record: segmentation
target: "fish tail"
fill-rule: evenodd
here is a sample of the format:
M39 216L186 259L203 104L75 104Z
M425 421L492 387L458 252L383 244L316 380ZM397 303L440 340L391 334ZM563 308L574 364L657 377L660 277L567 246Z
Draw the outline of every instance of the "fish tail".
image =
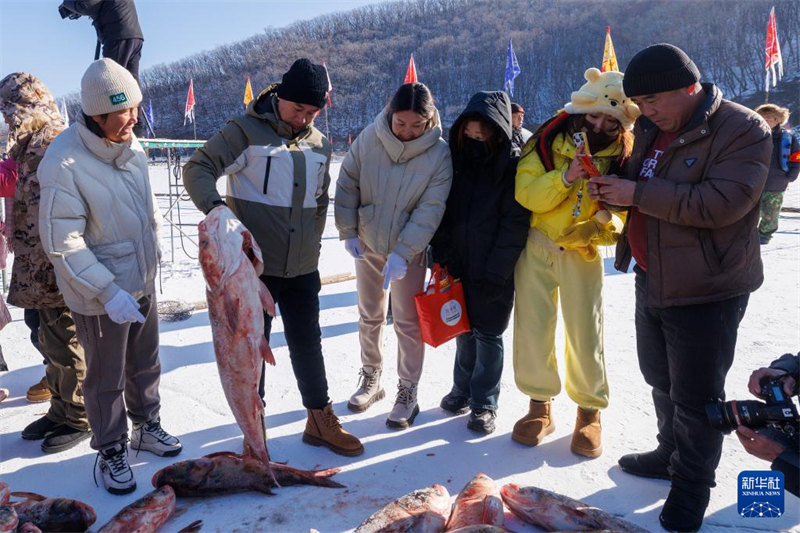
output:
M177 533L195 533L201 528L203 524L203 520L196 520L184 528Z

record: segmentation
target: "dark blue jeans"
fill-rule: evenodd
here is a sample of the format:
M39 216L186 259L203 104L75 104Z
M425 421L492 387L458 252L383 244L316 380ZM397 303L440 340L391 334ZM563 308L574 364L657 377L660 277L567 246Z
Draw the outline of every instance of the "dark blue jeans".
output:
M646 273L637 265L635 282L636 294L635 322L639 365L645 381L651 386L658 427L658 452L667 462L673 479L688 482L695 486L714 487L715 471L721 457L723 434L710 426L705 413L705 405L725 396L724 388L726 375L733 361L739 324L745 313L749 295L738 296L725 300L695 305L655 308L646 306Z
M456 338L457 347L454 368L454 390L457 394L470 399L470 407L474 410L486 410L497 411L503 365L503 340L501 335L484 334L474 329Z

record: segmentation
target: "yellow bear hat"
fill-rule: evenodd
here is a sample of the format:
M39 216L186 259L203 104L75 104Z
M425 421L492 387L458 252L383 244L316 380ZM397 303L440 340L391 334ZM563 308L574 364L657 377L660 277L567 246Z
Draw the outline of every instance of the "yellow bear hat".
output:
M589 68L584 75L587 82L578 91L571 93L571 101L565 105L564 109L567 113L574 114L605 113L619 120L625 129L631 129L636 119L640 114L639 108L624 94L623 85L624 74L616 71L602 72L596 68Z

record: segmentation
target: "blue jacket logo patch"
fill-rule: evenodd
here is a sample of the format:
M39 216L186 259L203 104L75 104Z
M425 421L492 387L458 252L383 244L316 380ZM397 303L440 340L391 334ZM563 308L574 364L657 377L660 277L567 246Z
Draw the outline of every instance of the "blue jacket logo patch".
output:
M686 164L687 168L691 168L698 159L699 158L687 158L689 159L685 159L684 162Z

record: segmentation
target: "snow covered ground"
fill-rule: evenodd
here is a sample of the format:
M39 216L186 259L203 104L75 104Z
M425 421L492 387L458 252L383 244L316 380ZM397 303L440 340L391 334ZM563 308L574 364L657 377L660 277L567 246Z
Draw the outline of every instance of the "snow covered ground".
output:
M454 497L473 475L482 471L500 483L535 485L578 498L653 531L661 531L657 517L669 488L669 482L639 479L621 472L615 461L625 453L649 450L655 445L656 424L649 391L638 370L633 323L633 275L615 273L607 251L605 287L606 358L611 389L611 406L603 413L604 455L591 461L569 453L576 406L562 393L553 405L557 431L540 446L529 449L510 440L513 423L527 411L527 399L515 388L511 360L512 330L505 333L507 351L496 433L482 438L466 429L466 417L450 417L437 406L450 387L455 343L428 350L419 392L421 412L412 429L396 432L384 426L396 382L396 339L390 328L385 331L385 386L389 397L362 414L349 414L345 403L356 387L359 362L355 281L325 285L321 295L323 344L332 401L346 428L363 440L367 452L359 458L345 458L300 442L306 418L292 373L280 320L276 321L272 344L278 365L268 373L267 420L271 457L299 468L342 467L336 478L346 489L291 487L279 490L274 498L254 493L179 501L180 513L162 529L173 533L196 519L204 520L203 532L306 532L312 527L326 533L350 531L390 500L416 489L440 482ZM40 356L32 349L20 309L11 309L14 320L0 336L10 371L0 376L0 385L11 390L11 397L0 405L0 478L15 490L75 498L92 504L98 513L98 527L125 505L149 492L152 473L175 460L147 454L130 455L139 489L132 495L112 496L91 481L95 455L86 443L59 455L42 455L37 442L22 441L19 431L46 412L47 404L28 405L24 391L44 375ZM226 404L216 371L207 313L199 310L187 321L161 324L163 426L181 438L185 449L179 460L219 451L241 449L241 434ZM737 356L726 385L729 398L749 398L745 385L750 372L782 354L800 350L800 214L783 215L779 232L763 253L767 281L753 296L739 333ZM780 518L745 519L736 514L737 476L741 470L769 469L767 464L745 453L734 436L727 437L703 532L800 530L800 507L797 499L787 493L786 514ZM161 300L203 301L203 279L195 261L186 256L176 233L173 261L167 224L164 230L164 259ZM352 272L353 263L337 239L331 210L323 243L321 273L323 277ZM155 168L152 177L156 192L166 192L166 170ZM187 203L180 205L183 222L196 223L201 215ZM519 532L536 530L507 514L507 526ZM794 184L786 204L800 207L800 188ZM184 239L185 251L196 257L196 248ZM196 228L185 226L188 236L196 236ZM167 198L159 200L166 211Z

